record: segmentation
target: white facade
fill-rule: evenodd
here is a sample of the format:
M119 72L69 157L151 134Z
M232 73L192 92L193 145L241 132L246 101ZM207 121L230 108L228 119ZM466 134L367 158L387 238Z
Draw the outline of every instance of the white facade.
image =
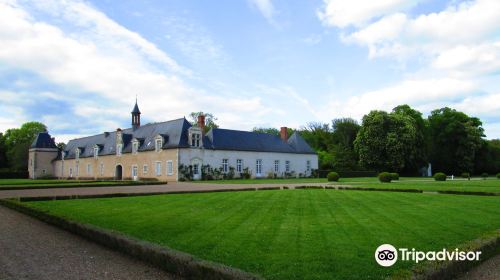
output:
M191 165L201 171L201 165L209 165L213 168L218 168L223 166L227 160L228 168L231 167L237 168L238 160L241 160L242 168L248 168L254 178L260 178L265 177L270 173L275 173L280 176L286 172L289 173L294 172L297 176L301 173L307 176L311 174L311 169L318 169L318 156L314 154L279 153L271 152L234 151L226 150L213 150L201 148L186 148L179 150L179 163L187 166ZM260 160L260 174L257 169L258 160ZM289 167L288 171L286 170L287 162ZM240 174L238 170L235 170L236 174ZM193 179L200 179L196 177Z

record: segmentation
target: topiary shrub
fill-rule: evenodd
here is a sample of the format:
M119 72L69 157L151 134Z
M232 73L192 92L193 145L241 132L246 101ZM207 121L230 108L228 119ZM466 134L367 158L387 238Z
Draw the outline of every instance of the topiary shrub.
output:
M381 172L378 176L379 181L383 183L390 183L392 179L392 177L391 173L387 172Z
M496 176L499 180L500 178L500 172L499 173L498 172Z
M328 182L329 181L338 181L340 177L338 173L336 172L329 172L327 175Z
M446 181L447 176L445 175L447 174L440 172L436 172L438 173L435 173L434 177L435 181Z
M461 173L461 177L464 178L469 178L470 177L470 173L466 172L462 172L464 173Z
M399 174L397 173L390 173L392 181L393 180L399 180Z
M489 176L489 174L485 172L486 173L482 173L481 176L483 179L484 180L486 180Z

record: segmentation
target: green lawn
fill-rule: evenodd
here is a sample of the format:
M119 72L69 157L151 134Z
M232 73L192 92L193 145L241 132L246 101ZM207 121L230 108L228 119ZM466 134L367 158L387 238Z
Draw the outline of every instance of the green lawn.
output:
M145 182L123 181L100 181L78 180L70 180L48 179L39 179L35 180L29 179L0 179L0 190L4 189L21 188L33 188L56 187L67 187L90 186L99 186L120 185L141 184Z
M397 271L409 269L413 263L401 262L390 268L383 268L377 265L374 259L374 250L383 243L423 250L436 250L444 247L451 248L482 235L500 228L500 197L489 197L357 191L313 190L281 190L277 191L259 191L166 195L138 197L30 202L26 204L70 219L125 233L131 236L190 253L201 258L218 262L258 274L270 279L382 279Z
M404 189L417 189L427 191L444 191L448 190L459 191L496 192L500 192L500 180L495 177L491 177L486 180L475 178L469 181L462 179L449 180L442 182L436 182L433 178L413 177L401 177L400 180L389 183L382 183L375 177L363 177L361 178L342 178L337 182L328 182L326 178L274 179L252 179L242 180L238 179L230 180L198 181L194 181L194 183L233 184L300 184L317 183L334 184L347 185L355 187L385 188Z

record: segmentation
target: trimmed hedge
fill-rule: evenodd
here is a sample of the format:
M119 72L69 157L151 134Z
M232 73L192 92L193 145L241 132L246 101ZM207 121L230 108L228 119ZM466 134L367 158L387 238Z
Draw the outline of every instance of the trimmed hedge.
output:
M192 255L148 242L129 237L115 232L110 231L91 225L78 223L35 209L26 206L13 200L0 200L0 204L20 212L38 219L42 221L83 237L94 242L151 264L186 279L262 279L259 276L214 262L198 259Z
M483 179L487 179L489 176L489 174L485 172L486 173L482 173L481 176Z
M392 181L393 180L399 180L399 173L390 173Z
M500 172L499 173L498 172L496 176L499 180L500 178Z
M391 173L387 172L381 172L378 176L379 181L383 183L390 183L392 179L392 177Z
M373 171L343 171L325 170L318 170L318 177L321 178L327 178L328 173L333 171L338 173L340 177L345 178L365 177L377 177L377 172Z
M470 178L470 173L468 172L463 172L462 174L461 172L461 177L464 178Z
M434 177L435 181L446 181L447 176L446 174L441 172L436 172L438 173L435 173Z
M470 269L479 265L484 261L489 259L500 253L500 230L484 235L481 237L457 247L463 251L481 251L480 261L455 261L457 260L439 262L433 261L422 262L412 269L414 274L408 278L415 279L437 280L446 279L457 279Z
M329 172L327 176L328 181L338 181L340 177L338 173L336 172Z

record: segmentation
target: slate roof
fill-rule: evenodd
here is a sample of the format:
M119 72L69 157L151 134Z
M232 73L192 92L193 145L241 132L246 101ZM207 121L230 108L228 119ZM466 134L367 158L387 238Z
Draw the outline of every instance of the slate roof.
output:
M30 147L31 148L57 148L57 147L54 141L48 132L40 132L32 143Z
M270 134L214 128L209 131L203 138L204 149L246 151L274 152L287 153L316 154L298 133L294 133L287 142L282 141L280 137ZM143 125L135 129L131 128L122 130L123 148L122 153L132 153L132 140L136 138L139 142L139 152L143 151L154 150L155 146L154 138L159 135L163 136L164 142L163 149L177 148L186 148L190 147L188 140L188 130L192 125L184 118L170 121ZM116 131L114 131L77 139L70 140L64 149L66 158L70 159L75 157L75 152L76 148L80 148L80 157L92 157L95 145L99 146L99 155L105 155L116 154Z
M137 102L136 102L134 107L131 113L139 113L140 114L141 113L138 107L138 106Z
M311 154L315 154L314 150L310 147L300 135L296 132L289 138L287 142L282 141L280 137L272 134L233 130L214 128L208 132L205 138L208 138L208 141L204 141L205 148L209 148L217 150L232 150L245 151L268 152L290 153Z

